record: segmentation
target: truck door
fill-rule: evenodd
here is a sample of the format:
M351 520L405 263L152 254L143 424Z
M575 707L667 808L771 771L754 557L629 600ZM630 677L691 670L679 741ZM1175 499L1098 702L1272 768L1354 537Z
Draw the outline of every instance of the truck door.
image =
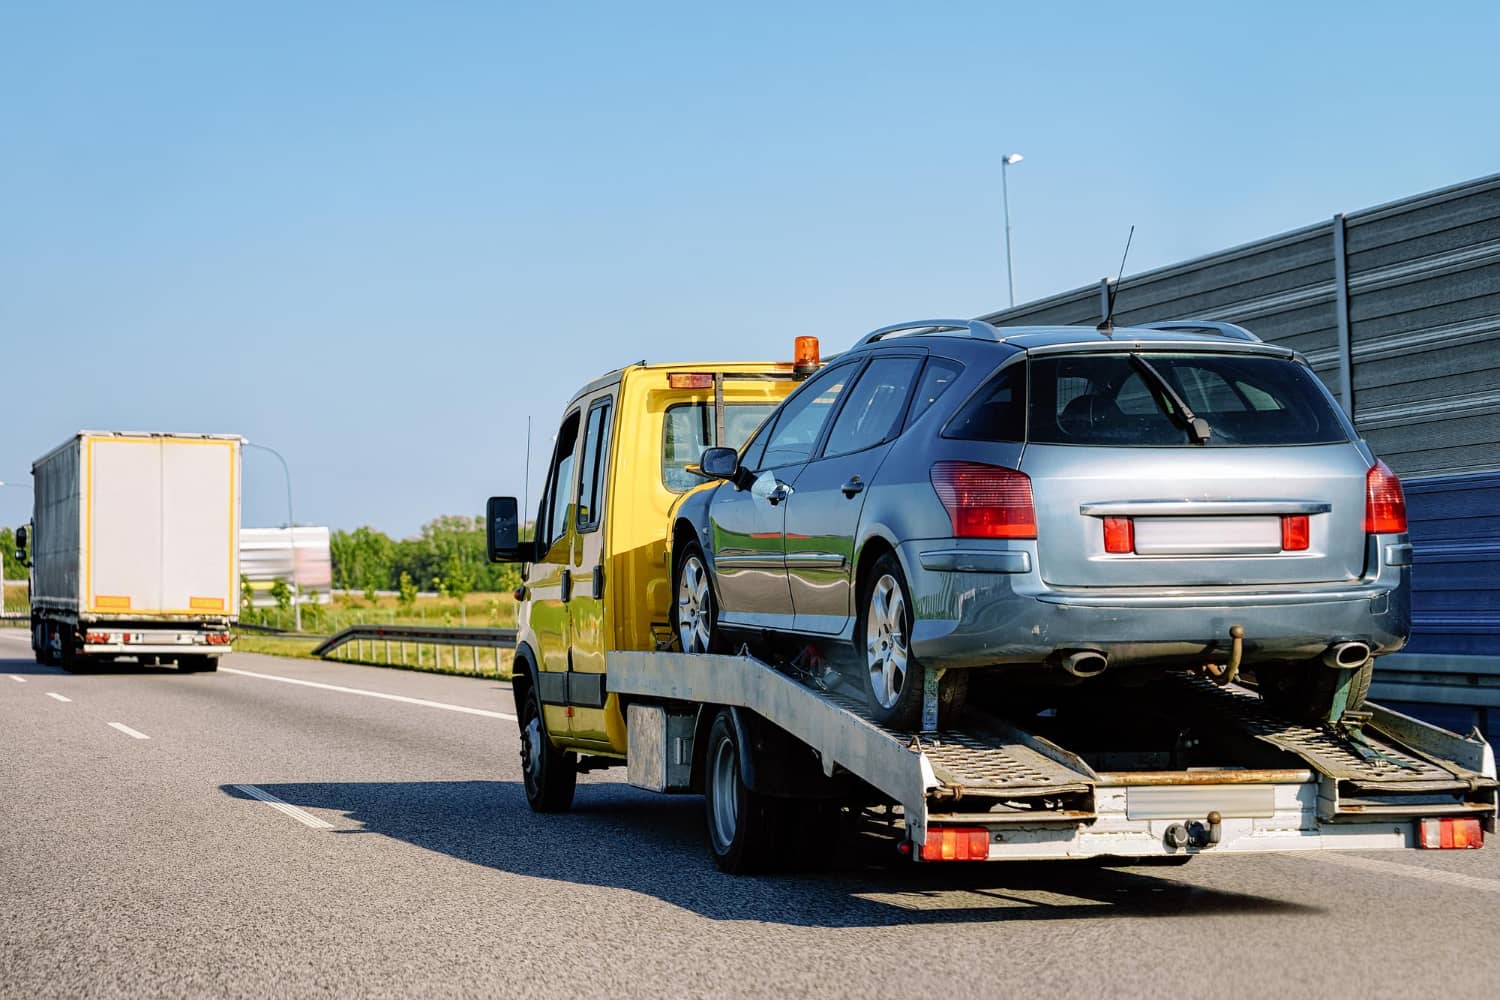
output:
M571 640L568 603L574 589L573 568L575 470L581 411L574 409L564 419L559 430L535 527L538 558L529 571L526 588L530 591L529 624L537 643L538 673L537 691L548 733L560 735L570 732L567 687Z
M786 564L796 630L834 635L842 630L851 616L855 544L866 493L899 431L921 360L920 355L881 356L872 361L846 393L819 456L804 467L785 506Z
M578 484L573 523L571 570L573 585L568 605L570 661L567 692L571 715L571 732L576 738L606 742L605 678L606 633L604 591L608 583L605 577L606 497L612 453L610 446L614 407L613 389L586 402L577 478Z

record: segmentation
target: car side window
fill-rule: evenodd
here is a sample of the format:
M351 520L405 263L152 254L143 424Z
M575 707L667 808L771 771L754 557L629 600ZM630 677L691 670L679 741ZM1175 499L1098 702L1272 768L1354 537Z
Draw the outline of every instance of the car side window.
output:
M567 416L560 428L547 479L547 485L539 510L536 538L541 541L540 550L547 551L565 534L569 523L568 512L573 498L574 478L574 455L581 415L575 411Z
M580 533L596 530L600 524L607 460L612 400L607 397L593 404L589 411L585 434L575 526Z
M1020 442L1025 440L1026 413L1026 367L1024 363L1016 363L1004 368L971 398L948 424L943 436L964 440Z
M787 400L770 433L760 468L771 468L805 462L810 458L821 432L850 378L858 369L858 364L846 364L823 371Z
M899 429L909 393L921 363L920 357L889 357L873 359L847 393L847 399L834 422L824 452L825 457L854 453L883 443L894 437Z
M930 357L923 371L906 420L908 425L914 422L940 398L954 382L963 369L962 365L950 360Z

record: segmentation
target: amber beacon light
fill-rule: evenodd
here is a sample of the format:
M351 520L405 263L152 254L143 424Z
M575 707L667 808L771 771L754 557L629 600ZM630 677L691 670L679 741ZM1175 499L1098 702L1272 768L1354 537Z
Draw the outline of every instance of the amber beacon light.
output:
M794 373L799 377L806 377L816 370L820 365L818 339L814 336L799 336L795 338L794 357Z

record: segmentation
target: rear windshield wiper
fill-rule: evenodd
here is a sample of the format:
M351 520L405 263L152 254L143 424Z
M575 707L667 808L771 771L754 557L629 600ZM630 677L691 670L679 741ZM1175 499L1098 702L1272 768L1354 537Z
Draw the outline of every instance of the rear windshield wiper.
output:
M1155 367L1139 354L1130 354L1130 360L1155 386L1172 404L1172 412L1167 413L1169 417L1189 431L1197 443L1205 444L1209 441L1212 431L1206 420L1196 416L1187 403Z

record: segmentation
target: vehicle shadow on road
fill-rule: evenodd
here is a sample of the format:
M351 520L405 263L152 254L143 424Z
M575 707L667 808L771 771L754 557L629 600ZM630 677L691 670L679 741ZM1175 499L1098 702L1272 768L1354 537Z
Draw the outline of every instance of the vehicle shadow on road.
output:
M458 859L517 875L640 892L714 920L751 920L795 926L850 927L1116 917L1199 917L1221 913L1294 915L1319 913L1320 909L1279 899L1207 889L1159 871L1106 867L1094 862L1030 862L918 865L897 858L892 837L858 827L830 848L827 872L737 878L721 874L708 859L704 843L701 796L661 797L612 781L581 782L574 810L568 813L542 816L530 812L519 781L257 784L260 788L298 807L339 812L347 818L331 836L377 834ZM245 797L237 788L223 786L226 795Z

